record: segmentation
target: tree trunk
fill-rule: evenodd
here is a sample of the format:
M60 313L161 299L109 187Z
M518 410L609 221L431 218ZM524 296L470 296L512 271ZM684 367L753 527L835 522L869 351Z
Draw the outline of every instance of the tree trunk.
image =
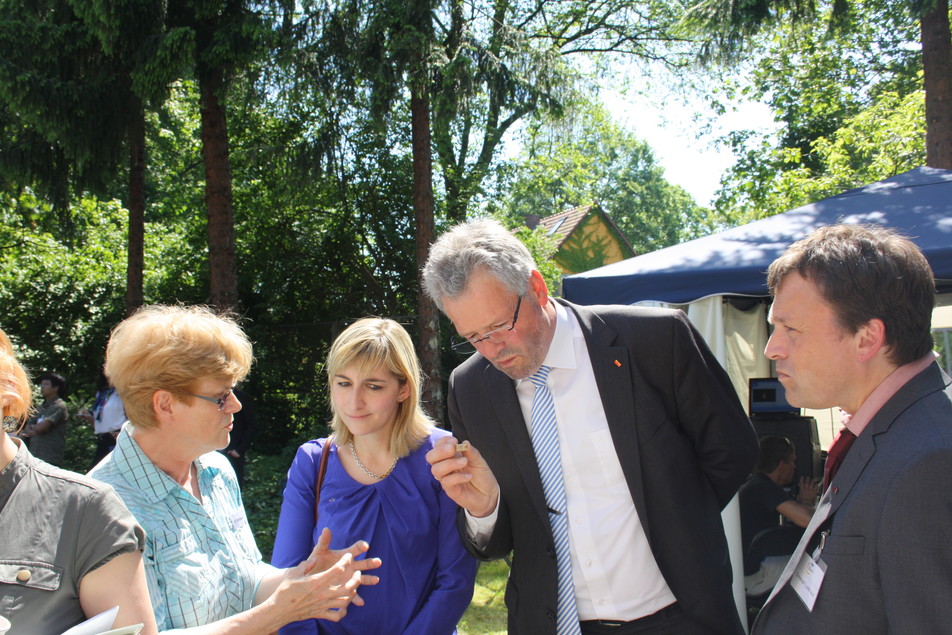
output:
M143 281L144 273L144 222L145 200L145 114L141 101L133 96L131 112L132 116L128 132L129 154L128 208L129 216L127 247L128 252L127 263L127 286L125 298L126 316L130 315L144 303Z
M948 0L937 0L935 7L923 14L920 20L927 128L926 135L926 164L932 167L952 170L952 35L950 35L949 8Z
M209 302L220 310L236 309L238 302L236 249L226 113L220 94L223 84L221 70L213 69L199 74L201 125L201 131L206 182L205 191L209 255L210 289Z
M444 405L439 328L439 314L435 305L423 290L422 281L422 268L426 261L430 246L434 239L434 198L432 186L432 159L429 110L429 101L424 78L411 79L411 124L414 190L413 197L415 220L417 276L418 280L418 308L419 334L417 346L423 372L427 378L421 397L424 409L435 421L442 422Z

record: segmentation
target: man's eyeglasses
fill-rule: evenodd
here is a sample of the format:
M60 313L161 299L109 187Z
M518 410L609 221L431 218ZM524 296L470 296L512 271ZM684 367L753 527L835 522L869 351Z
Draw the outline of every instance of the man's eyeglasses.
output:
M229 398L233 394L233 390L228 390L222 397L216 398L208 397L196 394L188 394L191 396L217 405L219 411L223 411L225 408Z
M475 352L477 345L487 341L503 341L507 336L506 334L510 332L515 328L518 318L521 305L522 296L520 295L511 321L480 336L475 336L471 338L466 338L456 335L451 336L451 348L455 351L459 353L469 354Z

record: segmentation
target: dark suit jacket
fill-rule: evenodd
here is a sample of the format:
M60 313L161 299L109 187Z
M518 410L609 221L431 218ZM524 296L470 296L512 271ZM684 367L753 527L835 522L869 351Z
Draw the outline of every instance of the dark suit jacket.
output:
M813 611L809 612L788 584L780 584L754 624L754 633L859 633L866 635L882 633L948 633L952 627L952 454L952 390L949 378L934 363L908 383L877 413L851 447L831 485L827 520L815 526L825 510L821 501L816 521L809 526L800 547L812 553L822 531L830 531L821 556L827 567Z
M717 633L743 633L731 589L732 573L720 513L750 472L759 451L756 436L725 372L681 311L616 306L581 307L562 302L576 313L584 334L610 433L636 508L661 572L685 613ZM512 568L506 592L510 635L555 633L557 580L555 554L539 473L513 381L477 354L455 370L450 381L449 412L454 434L468 440L483 454L502 488L499 518L486 549L469 548L478 558L500 558L513 551ZM460 528L466 544L464 518L460 513Z

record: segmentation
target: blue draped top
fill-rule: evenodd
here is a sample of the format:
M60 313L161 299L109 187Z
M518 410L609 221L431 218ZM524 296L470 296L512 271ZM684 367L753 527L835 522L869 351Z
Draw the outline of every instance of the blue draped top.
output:
M366 540L371 548L365 557L380 557L383 565L370 573L380 576L379 585L362 587L359 592L366 606L350 605L342 621L311 620L290 624L279 631L284 635L306 633L361 635L376 634L451 635L472 598L477 561L463 549L456 527L456 504L445 495L424 458L435 440L450 433L436 428L417 450L398 461L391 475L373 485L356 482L346 471L338 458L338 446L332 443L319 506L319 525L315 527L314 514L316 476L326 438L307 442L299 448L289 471L271 564L280 567L296 566L309 555L324 526L332 531L331 549L344 549L358 540Z

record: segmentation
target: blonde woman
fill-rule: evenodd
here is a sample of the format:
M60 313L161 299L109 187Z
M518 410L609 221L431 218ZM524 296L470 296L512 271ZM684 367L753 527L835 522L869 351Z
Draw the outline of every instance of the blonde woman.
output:
M289 472L272 561L279 567L309 553L325 526L333 532L332 546L362 539L372 545L368 554L382 559L378 586L361 591L367 606L353 608L338 624L316 619L289 625L281 633L450 635L472 598L477 561L463 549L456 528L456 507L432 476L425 455L435 440L449 433L437 429L419 406L420 370L411 339L401 325L388 319L364 318L344 330L332 345L326 365L333 413L333 439L317 439L300 447ZM315 522L316 488L321 457L326 451L326 465Z
M155 635L157 631L152 612L141 553L146 536L111 487L74 473L57 468L33 457L21 441L0 432L0 568L0 614L13 624L7 635L57 634L99 613L118 606L114 627L144 623L142 635ZM0 397L4 427L13 432L25 421L32 398L31 384L14 354L7 335L0 329Z

